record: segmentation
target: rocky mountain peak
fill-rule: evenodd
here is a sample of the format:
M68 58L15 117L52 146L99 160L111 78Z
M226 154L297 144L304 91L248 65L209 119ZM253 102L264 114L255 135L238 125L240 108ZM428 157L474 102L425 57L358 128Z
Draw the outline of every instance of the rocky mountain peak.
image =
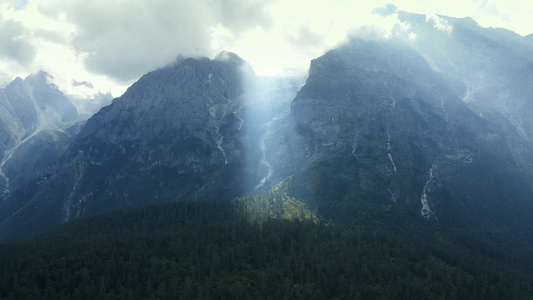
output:
M257 142L250 145L245 115L246 95L249 90L248 83L257 79L250 73L245 62L233 54L227 53L218 59L198 58L187 58L161 69L145 74L122 95L89 119L65 154L42 174L29 185L11 196L10 203L16 206L20 204L17 199L43 202L41 207L60 211L53 222L58 224L79 216L114 209L166 201L203 199L233 197L245 192L248 176L242 166L246 164L245 153L251 152L250 147L257 147ZM42 214L46 209L41 209L36 214ZM157 185L159 192L152 193ZM28 225L20 225L30 231Z
M238 65L243 64L241 63L246 63L241 57L234 53L224 50L220 52L215 56L214 60L221 61L229 61Z
M43 71L30 75L23 79L17 78L0 91L0 141L0 196L3 197L9 194L10 189L14 186L13 175L10 171L18 170L18 177L30 178L44 168L47 163L53 160L64 151L63 146L51 146L50 151L44 150L51 145L40 144L43 140L56 142L61 145L60 140L68 139L70 135L65 132L66 128L73 125L78 117L78 112L70 101L54 84L50 82L51 76ZM39 144L42 151L37 154L34 150L26 152L28 148L39 149ZM39 134L46 133L55 133L46 137ZM23 154L18 155L17 151L22 151ZM31 146L34 142L37 146ZM20 185L22 180L18 180Z
M233 60L210 60L206 58L193 59L189 58L178 61L178 63L147 74L134 84L119 98L115 99L111 105L91 118L80 134L80 139L95 132L103 139L108 139L103 136L113 132L112 137L108 136L109 140L140 139L145 140L168 130L176 130L180 128L191 130L210 123L210 119L216 123L226 115L224 107L237 99L245 90L245 76L241 69L241 62Z
M51 88L57 88L54 84L50 83L53 78L50 74L43 70L39 70L37 73L33 74L30 75L25 78L24 81L33 86L42 86L47 85Z
M25 79L17 78L3 89L3 92L11 106L18 116L29 114L34 115L29 120L44 122L51 122L56 126L61 127L76 120L78 116L77 110L68 98L58 89L56 85L50 82L52 78L49 74L43 71L39 71L38 73L27 76ZM35 126L35 123L30 126Z

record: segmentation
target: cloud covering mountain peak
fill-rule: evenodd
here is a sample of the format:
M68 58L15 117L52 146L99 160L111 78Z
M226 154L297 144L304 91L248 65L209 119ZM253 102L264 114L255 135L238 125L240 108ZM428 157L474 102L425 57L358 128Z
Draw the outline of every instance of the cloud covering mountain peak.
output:
M531 30L528 21L533 9L517 0L511 0L501 3L494 1L461 2L434 0L414 2L400 0L388 5L386 1L309 1L300 0L284 1L204 0L200 1L182 0L173 1L163 0L153 2L118 0L104 2L55 0L36 2L17 0L0 3L0 39L9 42L0 44L0 71L10 75L4 83L17 76L24 77L43 68L54 75L56 84L65 90L72 90L72 80L92 82L95 91L111 92L117 97L138 78L151 70L165 66L179 57L212 57L223 49L238 53L253 66L256 73L273 75L295 70L306 71L310 60L345 41L348 34L361 27L363 31L373 28L383 32L377 36L390 36L395 26L406 25L398 19L400 10L414 12L444 31L450 32L451 28L437 16L472 17L482 26L505 27L522 34L529 34ZM412 34L408 38L417 38Z

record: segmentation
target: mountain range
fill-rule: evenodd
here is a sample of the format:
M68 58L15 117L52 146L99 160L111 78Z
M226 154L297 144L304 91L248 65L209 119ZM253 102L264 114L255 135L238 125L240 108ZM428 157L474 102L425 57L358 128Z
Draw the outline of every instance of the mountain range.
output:
M391 298L404 299L451 298L532 298L533 204L533 96L533 39L503 29L481 28L473 19L411 14L390 6L380 14L397 13L401 22L386 39L367 28L355 33L343 44L312 60L306 77L258 77L251 66L236 54L224 51L213 58L180 58L165 67L145 74L124 93L84 121L71 101L41 72L13 82L0 91L0 186L3 194L0 209L0 241L14 245L0 245L4 265L0 296L18 298L33 292L20 288L19 281L32 282L36 297L141 297L236 298L246 295L298 298Z
M356 209L355 203L371 201L396 206L427 221L444 226L464 226L514 218L521 228L532 228L527 213L531 207L533 168L532 124L527 115L531 109L532 44L530 39L505 30L480 28L472 19L457 19L440 16L429 19L421 15L399 12L400 19L412 29L409 36L399 27L390 39L352 37L343 45L312 61L307 78L271 79L256 76L250 65L233 53L223 52L213 59L181 58L169 66L146 74L120 97L91 117L75 137L64 153L41 173L6 198L0 212L0 237L7 241L28 237L80 216L168 201L219 200L266 192L282 183L291 195L316 208L321 216L330 217ZM25 93L30 104L43 97L49 100L32 109L14 113L21 121L8 123L25 129L4 142L4 150L42 131L44 124L54 125L60 131L75 119L74 108L58 91L40 92L38 88L46 87L45 73L17 81L5 88L4 94ZM2 171L11 170L4 160Z
M308 77L270 78L256 76L251 66L234 53L223 52L214 58L181 58L166 67L146 74L109 105L102 108L85 122L79 122L75 106L47 79L50 75L43 72L12 82L0 92L1 154L0 175L4 198L0 208L0 239L5 242L18 241L31 237L78 217L134 207L144 207L158 203L181 201L217 201L276 192L305 204L321 218L347 225L362 215L390 216L392 210L402 222L452 230L498 230L531 241L533 198L533 121L528 117L533 108L533 40L503 29L483 28L469 18L434 17L398 12L400 20L409 26L397 27L389 38L353 36L344 44L311 61Z

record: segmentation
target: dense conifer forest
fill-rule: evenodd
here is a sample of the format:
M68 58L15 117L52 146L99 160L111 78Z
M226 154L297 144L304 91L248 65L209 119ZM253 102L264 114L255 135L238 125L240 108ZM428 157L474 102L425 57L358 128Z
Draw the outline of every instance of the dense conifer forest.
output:
M266 195L219 202L206 201L165 204L76 219L48 233L22 243L0 246L0 299L334 299L533 299L533 260L521 244L521 253L512 252L513 241L508 241L509 248L489 244L495 239L476 233L461 233L444 231L432 225L420 231L396 218L376 218L361 214L354 217L351 223L338 223L317 218L304 204L294 199L270 193Z

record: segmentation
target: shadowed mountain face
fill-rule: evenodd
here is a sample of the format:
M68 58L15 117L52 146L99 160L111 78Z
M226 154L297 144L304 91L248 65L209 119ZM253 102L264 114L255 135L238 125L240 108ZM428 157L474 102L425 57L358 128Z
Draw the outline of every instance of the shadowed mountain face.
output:
M0 211L0 238L7 241L25 238L79 216L167 201L217 200L273 190L304 201L321 216L341 222L349 222L357 216L381 217L393 210L401 217L419 225L460 229L504 227L519 234L527 234L532 228L530 213L532 207L533 149L529 137L533 134L525 118L531 111L530 40L505 31L481 28L470 19L432 18L400 12L400 19L410 24L414 40L399 29L394 38L386 40L368 40L356 38L312 61L306 83L301 87L298 80L278 81L256 77L248 64L234 54L224 52L214 59L183 59L168 67L146 74L123 95L89 119L66 153L37 178L12 194Z
M353 39L346 45L331 51L312 62L306 85L299 92L291 106L295 129L301 139L307 160L314 162L299 176L305 179L300 197L311 199L331 215L352 210L361 202L387 205L387 201L442 225L473 224L485 218L496 219L505 222L531 206L531 172L521 164L533 154L527 142L514 130L508 131L474 113L457 95L440 73L431 68L425 59L408 45L399 41L369 41ZM510 199L514 202L515 207L507 206ZM330 208L332 198L337 209ZM312 187L311 183L319 184L320 188Z

